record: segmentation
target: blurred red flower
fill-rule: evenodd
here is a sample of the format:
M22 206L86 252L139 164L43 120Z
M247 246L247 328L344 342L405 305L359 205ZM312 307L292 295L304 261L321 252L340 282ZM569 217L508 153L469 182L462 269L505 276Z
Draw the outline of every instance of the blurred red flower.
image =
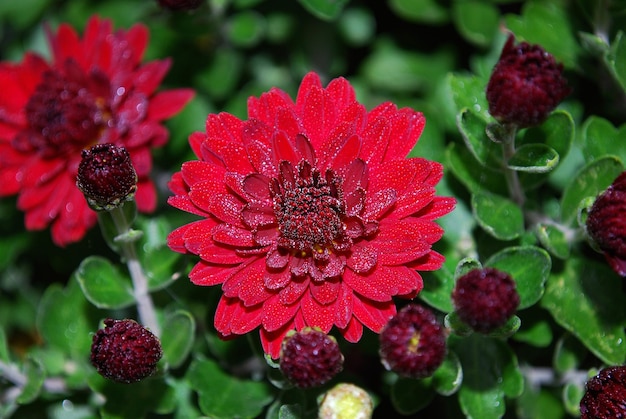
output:
M113 31L111 21L92 16L81 39L70 25L62 24L55 33L48 29L47 38L51 48L50 62L30 51L20 63L0 62L0 87L4 93L0 97L0 196L18 195L17 207L25 213L25 225L28 230L39 230L51 226L53 241L60 247L80 240L96 220L96 213L90 209L82 193L76 186L76 177L82 150L98 143L110 143L127 148L138 176L137 204L140 211L149 212L156 207L156 192L149 175L152 165L151 148L165 145L169 134L161 122L176 113L192 98L193 90L179 89L155 92L172 63L167 59L141 64L148 41L148 29L138 24L127 30Z
M193 133L189 142L199 160L184 163L181 171L173 176L169 186L175 195L168 200L171 205L203 218L174 230L169 237L169 247L178 252L198 255L201 259L188 275L193 283L206 286L222 284L223 293L215 313L215 327L223 337L245 334L258 327L265 352L277 359L282 339L289 330L316 326L326 333L335 325L348 341L355 342L361 338L363 325L378 333L396 311L392 296L413 297L424 287L418 270L436 270L445 259L430 246L441 238L444 230L433 221L453 210L455 199L435 196L435 186L442 177L442 165L422 158L406 158L420 136L425 124L424 115L409 108L398 109L393 103L383 103L369 112L357 101L352 86L343 78L335 79L324 89L316 73L309 73L302 81L295 103L285 92L275 88L248 101L249 120L243 121L227 113L208 116L205 133Z

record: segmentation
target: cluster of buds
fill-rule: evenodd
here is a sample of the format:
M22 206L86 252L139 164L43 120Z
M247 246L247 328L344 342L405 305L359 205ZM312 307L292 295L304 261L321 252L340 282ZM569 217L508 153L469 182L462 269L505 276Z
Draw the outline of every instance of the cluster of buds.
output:
M159 339L147 329L133 320L128 319L120 320L106 319L104 323L106 328L98 330L94 336L91 351L91 363L103 377L121 383L133 383L150 376L156 371L157 365L163 354Z
M563 66L555 61L554 57L538 45L531 45L525 42L515 45L514 35L510 35L502 51L500 58L493 71L487 86L486 93L490 114L502 124L507 125L514 125L518 128L523 128L538 125L543 122L556 107L570 92L567 82L563 75Z
M481 269L474 269L459 277L452 292L452 300L458 317L473 330L482 333L489 333L506 324L516 311L520 302L519 294L516 289L516 284L509 274L493 268L483 268Z

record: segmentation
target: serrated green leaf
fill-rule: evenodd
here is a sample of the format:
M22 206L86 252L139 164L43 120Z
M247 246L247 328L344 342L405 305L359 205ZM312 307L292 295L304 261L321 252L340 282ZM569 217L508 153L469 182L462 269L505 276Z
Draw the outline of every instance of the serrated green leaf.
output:
M262 382L257 382L246 380L240 380L225 373L218 367L216 363L208 359L198 358L193 361L188 370L187 377L192 388L198 393L199 405L203 413L214 418L254 418L262 412L264 407L272 401L272 397L266 384Z
M498 167L501 161L502 149L501 145L490 140L487 136L486 131L487 121L483 119L480 115L470 109L463 109L457 118L457 126L469 150L474 156L483 166L492 167Z
M471 200L472 209L478 223L484 230L494 237L500 240L512 240L520 236L524 231L524 218L521 209L512 201L504 197L483 191L474 193Z
M195 327L195 321L192 315L186 311L180 310L167 315L164 324L161 340L164 356L171 368L176 368L182 364L189 354L194 341Z
M493 255L485 262L485 266L492 267L507 273L514 279L520 298L519 310L533 306L540 299L544 292L544 285L549 276L552 264L548 253L543 249L533 246L521 246L519 247L509 247Z
M24 361L23 368L24 369L23 373L26 378L26 382L16 400L20 404L27 404L35 400L39 395L45 379L45 372L41 362L37 359L30 357Z
M448 9L440 4L437 0L390 0L389 7L398 15L408 20L422 23L435 24L442 24L448 22L450 18Z
M319 18L325 20L333 20L339 16L344 7L348 2L348 0L298 0L310 13Z
M561 202L561 218L564 223L571 225L575 223L578 214L581 201L589 197L595 197L607 188L624 170L624 165L620 160L612 156L608 156L591 162L581 169L571 183L565 188Z
M105 258L97 256L89 256L80 265L75 273L76 278L87 299L98 308L119 309L132 305L135 301L131 282L129 278L120 272L118 268Z
M430 385L431 379L412 379L400 377L392 386L390 395L393 406L400 414L407 415L415 414L427 406L431 402L435 395L435 393Z
M441 366L435 371L432 377L432 386L436 392L444 396L449 396L457 392L461 385L463 380L463 370L459 359L455 352L449 350L445 359Z
M560 228L554 225L547 224L538 224L535 229L537 237L542 245L554 256L560 259L566 259L570 254L570 243L564 231Z
M490 45L493 38L496 34L500 18L500 14L497 8L488 2L477 0L468 0L470 1L453 2L452 14L455 25L460 34L467 40L476 45L484 47Z
M93 339L90 334L94 330L90 327L92 323L89 318L89 309L91 308L76 280L70 280L65 290L60 284L54 284L48 287L42 297L37 315L37 328L46 343L56 347L73 356L81 357L88 353Z
M617 128L609 121L603 118L593 115L586 120L582 128L582 150L586 162L590 162L599 159L608 155L613 155L619 157L622 162L626 162L626 141L623 140L626 138L626 123Z
M463 369L463 383L459 391L459 401L462 410L466 417L479 419L501 418L505 412L505 397L518 397L523 391L523 377L519 369L517 359L509 347L503 341L474 334L466 338L454 342L454 349L460 358Z
M513 156L509 160L507 164L508 167L513 170L531 173L546 173L551 171L559 164L559 154L552 148L542 144L528 144L518 148Z
M541 302L542 306L547 309L558 323L581 340L588 349L607 364L623 364L626 359L626 337L623 326L626 322L626 307L623 303L622 280L607 266L587 259L573 258L566 260L565 269L561 272L552 274L547 284L545 294Z
M446 155L447 165L458 180L471 192L477 193L485 190L493 193L506 194L507 190L505 179L502 172L477 164L475 158L463 148L452 142L446 149Z

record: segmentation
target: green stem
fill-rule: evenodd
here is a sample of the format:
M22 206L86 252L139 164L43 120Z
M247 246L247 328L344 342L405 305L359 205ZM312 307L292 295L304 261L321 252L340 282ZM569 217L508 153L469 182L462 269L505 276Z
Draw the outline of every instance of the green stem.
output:
M160 327L158 323L156 313L152 299L149 292L147 279L144 273L138 258L134 242L122 236L128 235L131 229L131 226L126 217L122 207L119 207L107 212L111 215L117 229L118 237L123 237L119 242L122 253L125 260L132 280L135 298L140 322L146 327L150 329L152 333L159 337L161 333Z
M521 208L524 206L526 198L519 179L517 172L508 167L508 161L512 158L516 151L515 144L515 139L517 128L515 125L506 125L504 135L501 139L502 145L504 164L504 172L510 196L513 201Z

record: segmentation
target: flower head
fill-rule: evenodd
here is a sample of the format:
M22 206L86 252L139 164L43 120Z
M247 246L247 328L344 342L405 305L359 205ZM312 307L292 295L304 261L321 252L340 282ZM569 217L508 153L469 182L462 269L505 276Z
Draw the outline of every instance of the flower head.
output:
M580 403L580 407L581 419L621 419L626 418L626 366L614 366L603 369L586 383L586 391Z
M415 144L424 126L424 115L407 108L398 109L392 103L384 103L368 112L355 98L355 91L344 78L334 79L325 89L314 72L303 78L295 103L284 91L274 89L248 102L249 120L243 121L227 113L208 116L205 133L191 134L190 143L199 160L184 163L181 170L173 176L169 186L175 195L169 199L171 205L200 216L200 220L176 229L168 238L169 246L175 251L198 255L200 260L188 276L197 285L222 285L223 295L216 310L215 325L223 337L245 334L259 327L264 351L277 359L281 343L288 330L317 327L327 334L334 325L351 343L360 340L364 325L377 333L396 311L392 296L414 297L423 287L419 271L439 269L444 258L430 248L444 233L434 220L451 211L455 203L454 199L435 196L435 186L442 177L442 165L422 158L405 158Z
M624 216L626 212L626 172L622 172L604 192L597 197L588 214L586 225L587 231L590 237L604 254L612 269L621 276L626 277L626 220Z
M372 399L368 393L363 389L352 384L344 383L340 383L324 394L321 400L318 415L318 419L371 419L374 407Z
M190 10L197 9L202 4L203 0L158 0L158 3L163 7L172 10Z
M520 301L515 282L508 273L500 271L494 268L485 268L481 269L474 269L457 279L453 292L452 297L456 312L460 319L474 330L483 333L488 333L505 324L511 318L518 308Z
M82 151L82 159L78 169L77 186L82 191L91 207L96 210L109 210L121 206L126 201L132 200L136 190L137 176L128 153L124 147L118 147L109 143L95 145L88 149Z
M502 51L500 58L493 71L487 87L486 94L489 105L489 113L500 122L504 124L514 124L519 128L537 125L544 121L555 108L570 92L566 79L562 75L563 67L561 63L557 64L553 56L545 51L538 45L531 45L525 42L516 45L514 36L510 35Z
M157 363L162 358L162 349L158 338L145 328L133 320L128 319L120 320L106 319L104 323L106 328L98 330L94 336L91 351L91 363L101 375L108 379L122 383L130 383L139 381L153 374L156 370Z
M419 379L431 376L444 360L446 353L446 336L443 328L439 323L432 311L423 306L415 304L410 304L398 312L386 325L380 335L380 352L381 360L385 367L403 376Z
M297 387L306 388L321 386L330 380L343 369L343 356L336 341L333 337L315 329L308 328L298 332L293 331L287 334L282 344L280 356L280 369L288 380Z
M162 122L180 110L193 94L186 88L155 93L170 66L170 60L141 63L148 39L147 28L138 24L127 30L113 31L111 22L94 17L89 20L82 40L70 26L64 24L54 33L48 29L47 36L53 58L48 62L35 53L27 53L21 63L0 62L0 83L3 93L0 97L0 196L18 195L17 207L25 213L26 229L39 230L50 226L54 242L61 246L80 240L96 220L96 213L90 209L81 192L76 186L76 178L82 150L95 144L108 143L126 147L136 171L138 180L135 200L140 211L152 211L156 205L156 192L149 175L151 168L151 148L164 145L169 136Z

